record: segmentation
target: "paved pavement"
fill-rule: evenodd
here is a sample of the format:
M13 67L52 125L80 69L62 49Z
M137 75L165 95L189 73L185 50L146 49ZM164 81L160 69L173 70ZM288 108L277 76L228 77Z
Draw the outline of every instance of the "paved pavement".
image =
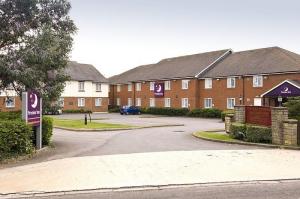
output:
M185 126L150 128L120 131L100 132L76 132L54 129L53 142L56 148L51 148L38 156L30 160L7 165L0 165L0 167L5 168L53 160L65 158L103 155L122 154L167 151L180 151L203 150L221 150L244 149L254 149L258 147L229 144L217 143L201 140L194 137L191 134L196 131L203 130L209 130L224 129L224 123L217 119L206 119L179 117L160 117L148 115L136 116L122 116L119 114L93 114L93 118L102 119L98 122L122 123L145 126L151 125L174 124L182 123ZM57 116L61 118L74 119L84 118L84 114L68 114Z
M94 156L74 158L70 158L45 162L37 164L18 167L0 170L0 193L29 192L49 192L107 188L133 187L162 185L169 185L222 182L265 180L290 179L300 179L300 172L297 172L300 166L299 151L275 149L277 150L223 150L185 151L146 153L100 156Z
M181 199L185 198L192 199L229 199L255 199L300 199L300 181L291 181L289 182L274 182L254 183L226 185L221 185L207 186L207 185L187 187L176 187L165 189L139 190L134 191L130 190L124 191L104 192L82 193L66 195L39 197L29 197L35 199L100 199L160 199Z

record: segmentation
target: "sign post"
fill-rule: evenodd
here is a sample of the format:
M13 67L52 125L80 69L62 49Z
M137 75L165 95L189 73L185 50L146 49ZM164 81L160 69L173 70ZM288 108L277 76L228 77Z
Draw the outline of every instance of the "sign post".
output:
M26 122L27 123L33 127L36 134L36 145L37 149L41 149L42 147L42 99L37 92L33 91L29 91L27 92L23 92L22 95L22 117Z

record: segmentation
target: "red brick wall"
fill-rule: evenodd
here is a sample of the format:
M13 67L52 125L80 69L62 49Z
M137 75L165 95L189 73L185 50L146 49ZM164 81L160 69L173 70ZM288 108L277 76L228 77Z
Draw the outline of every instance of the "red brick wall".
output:
M6 102L5 104L6 97L0 97L0 112L16 111L17 111L21 110L22 104L22 103L19 97L15 97L15 107L13 108L7 108L6 106Z
M64 105L63 110L78 110L83 109L90 110L93 112L107 112L108 110L108 98L102 98L102 106L96 107L95 104L95 97L84 97L85 99L85 106L83 107L78 107L78 97L64 97Z

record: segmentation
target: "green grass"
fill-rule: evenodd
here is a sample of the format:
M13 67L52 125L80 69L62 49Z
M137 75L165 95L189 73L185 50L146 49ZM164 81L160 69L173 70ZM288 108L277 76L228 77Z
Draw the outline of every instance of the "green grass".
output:
M231 141L236 142L238 141L232 138L227 134L223 134L211 132L197 132L193 134L196 136L196 137L212 139L216 140L227 141Z
M131 128L135 126L133 126L118 124L107 123L93 122L94 121L90 122L88 121L87 125L84 124L84 120L78 120L60 119L54 118L54 126L59 127L75 129L94 129L105 130L123 128Z

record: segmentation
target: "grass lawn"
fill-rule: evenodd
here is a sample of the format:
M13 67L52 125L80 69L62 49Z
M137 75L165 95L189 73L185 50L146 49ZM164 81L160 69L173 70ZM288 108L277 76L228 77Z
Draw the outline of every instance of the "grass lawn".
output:
M193 134L197 137L201 137L205 138L218 140L225 141L229 141L238 142L238 140L232 138L227 134L223 134L211 132L197 132Z
M88 121L87 125L84 124L84 120L79 120L61 119L53 118L54 124L54 126L67 128L78 129L99 129L104 130L122 128L130 128L135 126L133 126L118 124L105 123L95 122L90 122Z

